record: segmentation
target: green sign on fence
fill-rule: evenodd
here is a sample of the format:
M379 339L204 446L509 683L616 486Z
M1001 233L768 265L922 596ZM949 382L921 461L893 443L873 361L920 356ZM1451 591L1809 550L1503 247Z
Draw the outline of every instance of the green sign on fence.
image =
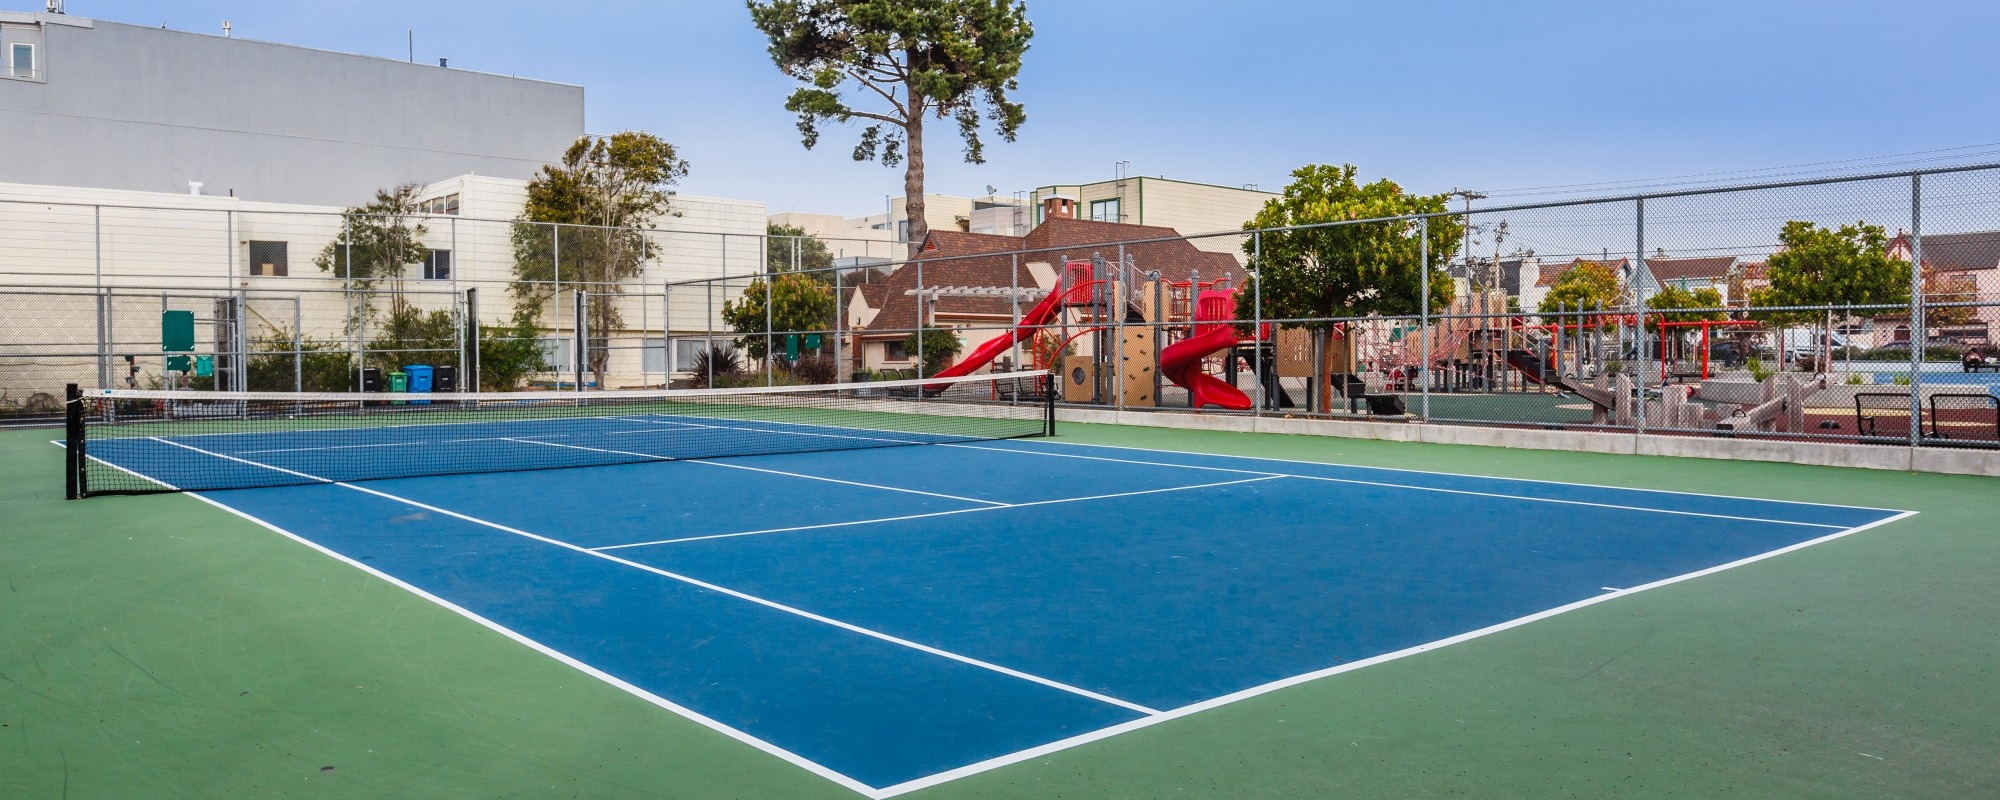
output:
M198 355L194 357L194 372L197 377L212 377L214 374L214 355Z
M808 350L817 351L821 349L822 345L822 339L821 334L815 333L809 333L804 335L804 348Z
M185 353L195 350L195 322L193 312L184 310L169 310L162 313L162 351L172 353Z
M796 361L799 356L799 352L800 338L798 334L788 334L786 337L785 347L787 360Z
M168 355L166 361L166 369L171 372L179 372L184 373L189 371L191 367L191 356L184 355Z

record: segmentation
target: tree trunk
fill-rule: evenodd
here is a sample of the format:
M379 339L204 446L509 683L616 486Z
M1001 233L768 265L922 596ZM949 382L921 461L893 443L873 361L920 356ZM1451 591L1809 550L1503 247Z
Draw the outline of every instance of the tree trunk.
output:
M923 133L925 102L922 96L912 91L909 96L909 120L905 127L906 139L906 160L905 183L906 217L908 232L908 255L913 258L917 256L928 231L925 215L924 185L925 171Z

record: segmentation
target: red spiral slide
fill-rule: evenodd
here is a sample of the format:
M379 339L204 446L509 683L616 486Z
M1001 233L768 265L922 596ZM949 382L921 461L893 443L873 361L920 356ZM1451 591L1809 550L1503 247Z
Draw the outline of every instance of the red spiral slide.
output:
M1160 368L1162 374L1175 384L1188 390L1194 407L1214 406L1234 410L1249 410L1253 402L1241 390L1205 372L1201 363L1208 356L1236 345L1239 340L1234 325L1234 296L1227 292L1203 292L1198 300L1192 337L1165 348L1161 353Z

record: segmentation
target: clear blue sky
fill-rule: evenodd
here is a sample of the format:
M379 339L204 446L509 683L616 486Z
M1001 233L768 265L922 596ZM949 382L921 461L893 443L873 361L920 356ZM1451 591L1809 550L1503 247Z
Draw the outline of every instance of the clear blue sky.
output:
M2000 160L2000 107L1991 89L2000 69L2000 2L1689 1L1670 3L1309 3L1260 0L1039 0L1028 5L1038 31L1020 80L1029 119L1016 143L990 142L988 165L965 165L947 126L932 128L929 189L966 196L1109 178L1115 161L1130 160L1132 173L1275 190L1301 163L1352 162L1369 178L1385 176L1427 193L1462 186L1491 190L1702 175L1705 182L1753 176L1722 173L1956 148L1963 150L1814 168L1855 169L1917 159ZM741 3L728 0L569 3L346 0L339 2L68 0L71 15L213 33L229 18L238 36L402 58L407 28L415 28L417 60L585 85L589 132L646 129L675 142L694 165L684 193L763 200L771 209L863 214L881 210L884 194L901 193L900 171L850 161L853 131L830 130L816 151L804 151L782 102L792 85L772 67Z

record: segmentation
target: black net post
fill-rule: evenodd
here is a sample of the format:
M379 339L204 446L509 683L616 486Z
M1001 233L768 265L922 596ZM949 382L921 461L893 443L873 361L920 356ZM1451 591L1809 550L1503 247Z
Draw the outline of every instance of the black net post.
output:
M1044 374L1042 379L1043 387L1045 426L1045 436L1055 436L1055 398L1057 389L1055 372L1052 371Z
M66 499L80 499L87 490L83 477L84 449L84 406L79 385L73 383L66 386L65 414L66 418L65 445L66 456L65 477Z

